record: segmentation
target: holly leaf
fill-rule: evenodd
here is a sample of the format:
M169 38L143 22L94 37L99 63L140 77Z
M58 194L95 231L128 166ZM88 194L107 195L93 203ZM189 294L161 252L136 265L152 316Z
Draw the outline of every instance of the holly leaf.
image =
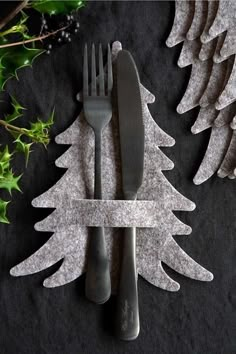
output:
M20 104L19 103L12 95L11 97L11 104L13 108L13 113L5 116L5 121L9 123L13 121L22 116L22 111L26 109Z
M19 186L18 183L22 175L18 176L15 177L12 171L13 170L8 170L1 176L0 181L0 189L6 189L10 194L11 196L12 190L22 191L21 190Z
M42 120L38 119L39 120L33 123L31 121L30 125L31 127L28 131L27 135L35 142L41 143L46 146L47 145L49 144L50 140L49 134L49 130L53 124L54 122L54 110L53 110L48 120L44 122Z
M0 48L0 89L3 90L6 83L10 78L15 77L18 79L17 72L20 69L27 66L31 66L35 58L37 57L45 51L44 49L30 48L23 45L20 46Z
M1 223L5 223L9 224L9 221L6 215L6 212L7 206L10 202L9 201L5 201L1 199L0 200L0 221Z
M27 143L21 140L21 136L19 136L14 142L16 145L16 151L24 154L25 158L26 168L28 163L30 152L31 154L31 149L30 151L31 145L34 143Z
M26 22L27 21L29 17L22 11L21 12L21 16L18 22L9 28L5 30L0 32L0 44L4 44L9 43L7 35L8 36L12 34L20 34L22 38L22 40L25 40L31 38L28 33L28 28Z
M85 5L85 1L83 0L62 1L44 0L39 0L35 1L30 1L30 6L41 13L47 14L51 15L64 14L71 12L73 10L77 10Z
M10 161L12 157L13 154L10 153L7 144L2 152L0 152L0 179L3 178L4 173L9 170L10 165Z
M23 25L22 24L26 23L27 19L28 21L29 16L22 10L21 11L21 17L19 23L19 24Z

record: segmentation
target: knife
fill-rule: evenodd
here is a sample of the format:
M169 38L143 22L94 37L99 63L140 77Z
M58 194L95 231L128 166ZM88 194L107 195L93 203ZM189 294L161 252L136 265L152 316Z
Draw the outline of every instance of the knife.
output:
M118 53L117 60L117 84L118 106L119 127L121 156L122 182L123 195L125 200L136 200L138 190L142 183L144 159L144 130L142 104L141 97L139 75L134 61L131 55L128 51L122 50ZM139 313L138 298L136 260L136 227L124 228L121 266L117 300L116 327L116 333L119 338L125 340L132 340L138 337L140 327L139 322Z

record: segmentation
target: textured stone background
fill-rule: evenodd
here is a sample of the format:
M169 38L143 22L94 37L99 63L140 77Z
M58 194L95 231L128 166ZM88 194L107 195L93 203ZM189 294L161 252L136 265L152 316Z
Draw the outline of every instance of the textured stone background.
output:
M1 352L5 354L66 354L97 354L141 353L182 354L234 354L236 350L235 327L236 296L235 217L235 185L230 181L213 177L201 186L195 186L192 180L206 149L209 137L209 131L193 136L190 131L198 112L198 108L180 117L175 110L186 88L190 70L178 68L176 64L182 45L169 49L164 45L174 18L174 2L161 1L119 2L101 2L90 2L81 13L81 31L72 43L56 50L51 57L42 57L35 63L34 70L26 69L19 74L20 82L12 81L9 85L9 90L17 95L28 108L26 119L38 115L47 116L55 103L57 108L57 119L53 132L54 137L67 128L78 115L80 108L74 96L82 88L82 51L85 41L105 44L118 39L132 52L139 68L141 81L158 99L149 107L162 129L175 138L176 146L163 149L165 153L175 164L174 170L165 173L169 181L184 195L197 204L196 211L176 213L183 222L191 226L194 232L189 236L175 236L178 242L188 254L215 274L215 280L210 283L195 282L176 274L166 267L166 271L177 281L181 283L181 291L172 294L155 288L141 278L139 282L141 329L139 338L133 343L118 342L111 334L112 314L114 310L114 299L104 306L95 306L84 299L84 278L57 289L46 289L41 286L43 280L57 270L59 264L41 273L32 276L14 279L9 274L9 269L37 250L52 234L34 232L34 224L50 214L52 210L39 210L31 206L31 200L46 191L60 179L64 171L55 167L54 161L65 152L66 147L52 143L48 150L36 149L23 180L24 193L16 197L9 214L13 223L9 226L0 225L0 312L1 316L0 337Z

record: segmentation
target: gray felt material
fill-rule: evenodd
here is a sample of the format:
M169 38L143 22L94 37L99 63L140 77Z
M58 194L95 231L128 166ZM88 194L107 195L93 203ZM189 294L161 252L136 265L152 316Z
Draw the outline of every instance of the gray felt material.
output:
M174 145L174 140L161 130L152 118L147 105L153 102L155 97L140 84L143 104L145 135L144 173L143 182L138 194L138 202L120 201L121 193L121 177L119 153L118 124L115 109L112 121L104 131L102 142L102 178L104 189L104 201L97 201L89 200L93 194L94 156L94 138L92 130L87 124L82 113L70 127L56 138L56 143L72 145L56 162L56 166L68 169L59 181L51 188L32 202L35 207L53 207L57 209L45 219L35 225L36 229L43 231L49 230L54 232L53 236L37 251L31 256L11 269L11 275L16 276L31 274L47 268L63 258L63 263L57 272L44 281L44 287L54 287L66 284L79 277L86 270L86 252L88 233L87 224L102 224L106 226L106 237L108 252L111 264L111 271L113 291L115 291L118 277L119 261L119 243L122 233L119 229L109 227L113 225L117 226L138 225L149 226L137 228L137 267L138 273L154 285L166 290L173 291L179 290L179 284L171 279L166 273L162 267L163 262L179 273L191 278L204 281L210 281L214 278L211 273L202 267L186 254L176 242L171 235L186 234L191 233L191 228L180 221L174 214L173 210L184 210L189 211L195 209L195 204L182 195L171 185L163 174L161 170L171 170L174 165L158 147ZM115 42L112 48L114 64L116 56L121 47L120 42Z
M191 41L186 39L184 42L177 64L178 64L178 66L182 68L195 63L198 61L198 57L202 62L209 59L213 57L215 52L217 43L217 39L212 40L212 41L205 44L202 44L199 39L191 40Z
M234 172L232 173L227 176L228 178L233 180L234 178L235 180L236 176Z
M219 112L219 113L217 117L214 122L214 124L216 127L220 127L224 125L229 124L233 119L236 113L236 104L235 102L227 106L223 109L217 112Z
M221 50L224 45L226 36L228 32L226 31L221 34L216 38L211 41L217 41L217 43L215 51L213 58L213 60L215 63L219 63L226 59L227 59L227 57L223 57L221 53ZM210 41L209 43L211 43Z
M217 175L222 178L229 176L233 176L233 173L236 166L236 132L234 131L233 131L231 140L227 151L218 171L217 170Z
M194 134L197 134L211 127L212 127L213 124L215 120L219 113L220 112L216 110L214 104L211 104L204 108L202 107L199 112L198 116L195 122L191 128L191 132Z
M232 175L234 170L236 166L236 131L233 131L232 137L229 146L222 163L217 173L219 177L223 178L227 176Z
M198 185L204 182L210 178L219 168L221 164L228 149L232 136L232 129L227 125L219 128L215 127L212 128L209 143L205 155L201 164L193 180L194 184Z
M174 235L183 234L191 234L191 227L184 225L172 214L166 215L165 208L174 206L169 206L163 201L135 201L133 204L131 201L113 200L82 200L68 200L67 207L62 215L60 208L56 210L45 219L35 225L35 229L38 231L55 232L66 231L68 227L72 226L79 227L84 226L97 227L101 226L106 227L133 227L133 225L138 228L157 228L166 232L169 224L171 230ZM163 224L163 217L167 217L166 224ZM185 210L182 204L183 211Z
M188 40L193 40L199 37L202 33L206 23L207 13L208 5L206 1L204 0L199 0L194 2L194 14L193 18L192 23L188 31L186 36Z
M227 64L227 68L224 80L223 81L222 91L221 94L225 89L228 84L230 78L232 74L233 69L235 60L235 58L236 57L232 56L225 61ZM216 108L219 110L218 107L218 100L215 103ZM227 107L227 105L223 108L221 108L221 110ZM229 103L231 104L234 100L233 101ZM219 94L219 96L218 98L221 96ZM224 103L224 99L222 102ZM218 84L217 82L216 85Z
M234 130L236 130L236 111L234 111L234 116L230 124L230 127Z
M214 104L208 106L200 109L198 116L194 124L191 128L191 133L195 134L199 133L213 126L214 125L215 127L219 127L223 126L227 124L230 124L231 128L234 129L234 124L233 120L235 116L236 112L236 104L235 102L230 105L219 111L215 109L215 108Z
M236 93L236 61L235 57L236 39L236 33L235 29L236 21L236 2L231 0L229 1L220 0L220 2L216 1L209 1L204 3L195 1L195 7L194 16L189 29L186 33L184 43L178 61L178 66L181 67L192 65L192 69L188 85L184 95L177 108L177 112L182 114L199 105L201 108L197 118L191 129L192 133L196 134L205 130L213 127L209 144L201 165L194 179L194 184L199 184L205 181L209 178L219 169L218 175L222 177L228 176L231 180L235 178L234 168L236 164L233 159L235 147L234 137L232 137L232 132L236 127L235 109ZM207 10L207 17L204 18L203 12ZM175 36L178 27L175 21ZM202 31L199 39L200 27ZM185 34L181 32L183 39Z
M188 31L192 22L193 17L194 13L194 2L192 1L188 1L176 0L175 3L175 12L174 25L173 23L172 29L166 42L167 47L172 47L185 40L187 31Z
M208 59L212 58L215 52L217 44L217 39L215 39L211 41L206 43L202 43L201 48L199 52L198 58L202 61L208 60Z
M212 40L211 36L209 34L209 30L213 23L218 9L218 1L210 0L207 1L208 7L208 9L206 23L203 31L200 37L202 43L206 43Z
M227 61L223 61L223 62L217 64L213 63L211 74L205 90L199 102L200 106L202 107L206 107L210 105L210 104L214 104L221 93L224 87L226 74L227 72Z
M216 16L213 23L209 29L209 35L212 40L214 38L228 29L234 27L236 23L235 12L236 14L236 4L235 0L219 0L219 5Z
M201 48L201 42L198 40L191 40L191 41L186 39L183 44L182 48L178 61L178 66L182 68L192 64L195 62L196 62L199 52Z
M234 62L230 76L226 85L223 91L219 97L215 105L216 109L220 110L222 109L236 100L236 87L235 83L236 77L236 58L234 55L233 58Z
M228 29L226 34L224 42L220 51L220 54L223 59L223 60L236 53L236 30L235 26L233 27Z
M199 105L200 100L206 88L211 74L212 66L212 62L213 61L209 60L202 62L199 60L192 65L192 69L191 74L187 88L183 97L181 101L177 107L177 113L182 114L190 110Z

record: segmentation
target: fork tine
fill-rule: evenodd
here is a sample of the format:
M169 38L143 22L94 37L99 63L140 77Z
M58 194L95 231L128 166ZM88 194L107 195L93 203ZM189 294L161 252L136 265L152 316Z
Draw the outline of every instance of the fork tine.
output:
M83 69L83 96L88 96L88 65L87 48L87 44L85 44L84 51Z
M100 43L99 48L99 92L100 96L104 96L105 95L104 82L104 74L103 63L103 59L102 46Z
M97 92L96 91L96 68L95 51L95 46L93 43L92 47L92 51L91 68L91 94L92 96L96 96Z
M108 43L108 50L107 63L108 83L108 89L107 87L108 91L108 94L110 94L112 89L113 83L112 66L111 53L110 49L110 45Z

